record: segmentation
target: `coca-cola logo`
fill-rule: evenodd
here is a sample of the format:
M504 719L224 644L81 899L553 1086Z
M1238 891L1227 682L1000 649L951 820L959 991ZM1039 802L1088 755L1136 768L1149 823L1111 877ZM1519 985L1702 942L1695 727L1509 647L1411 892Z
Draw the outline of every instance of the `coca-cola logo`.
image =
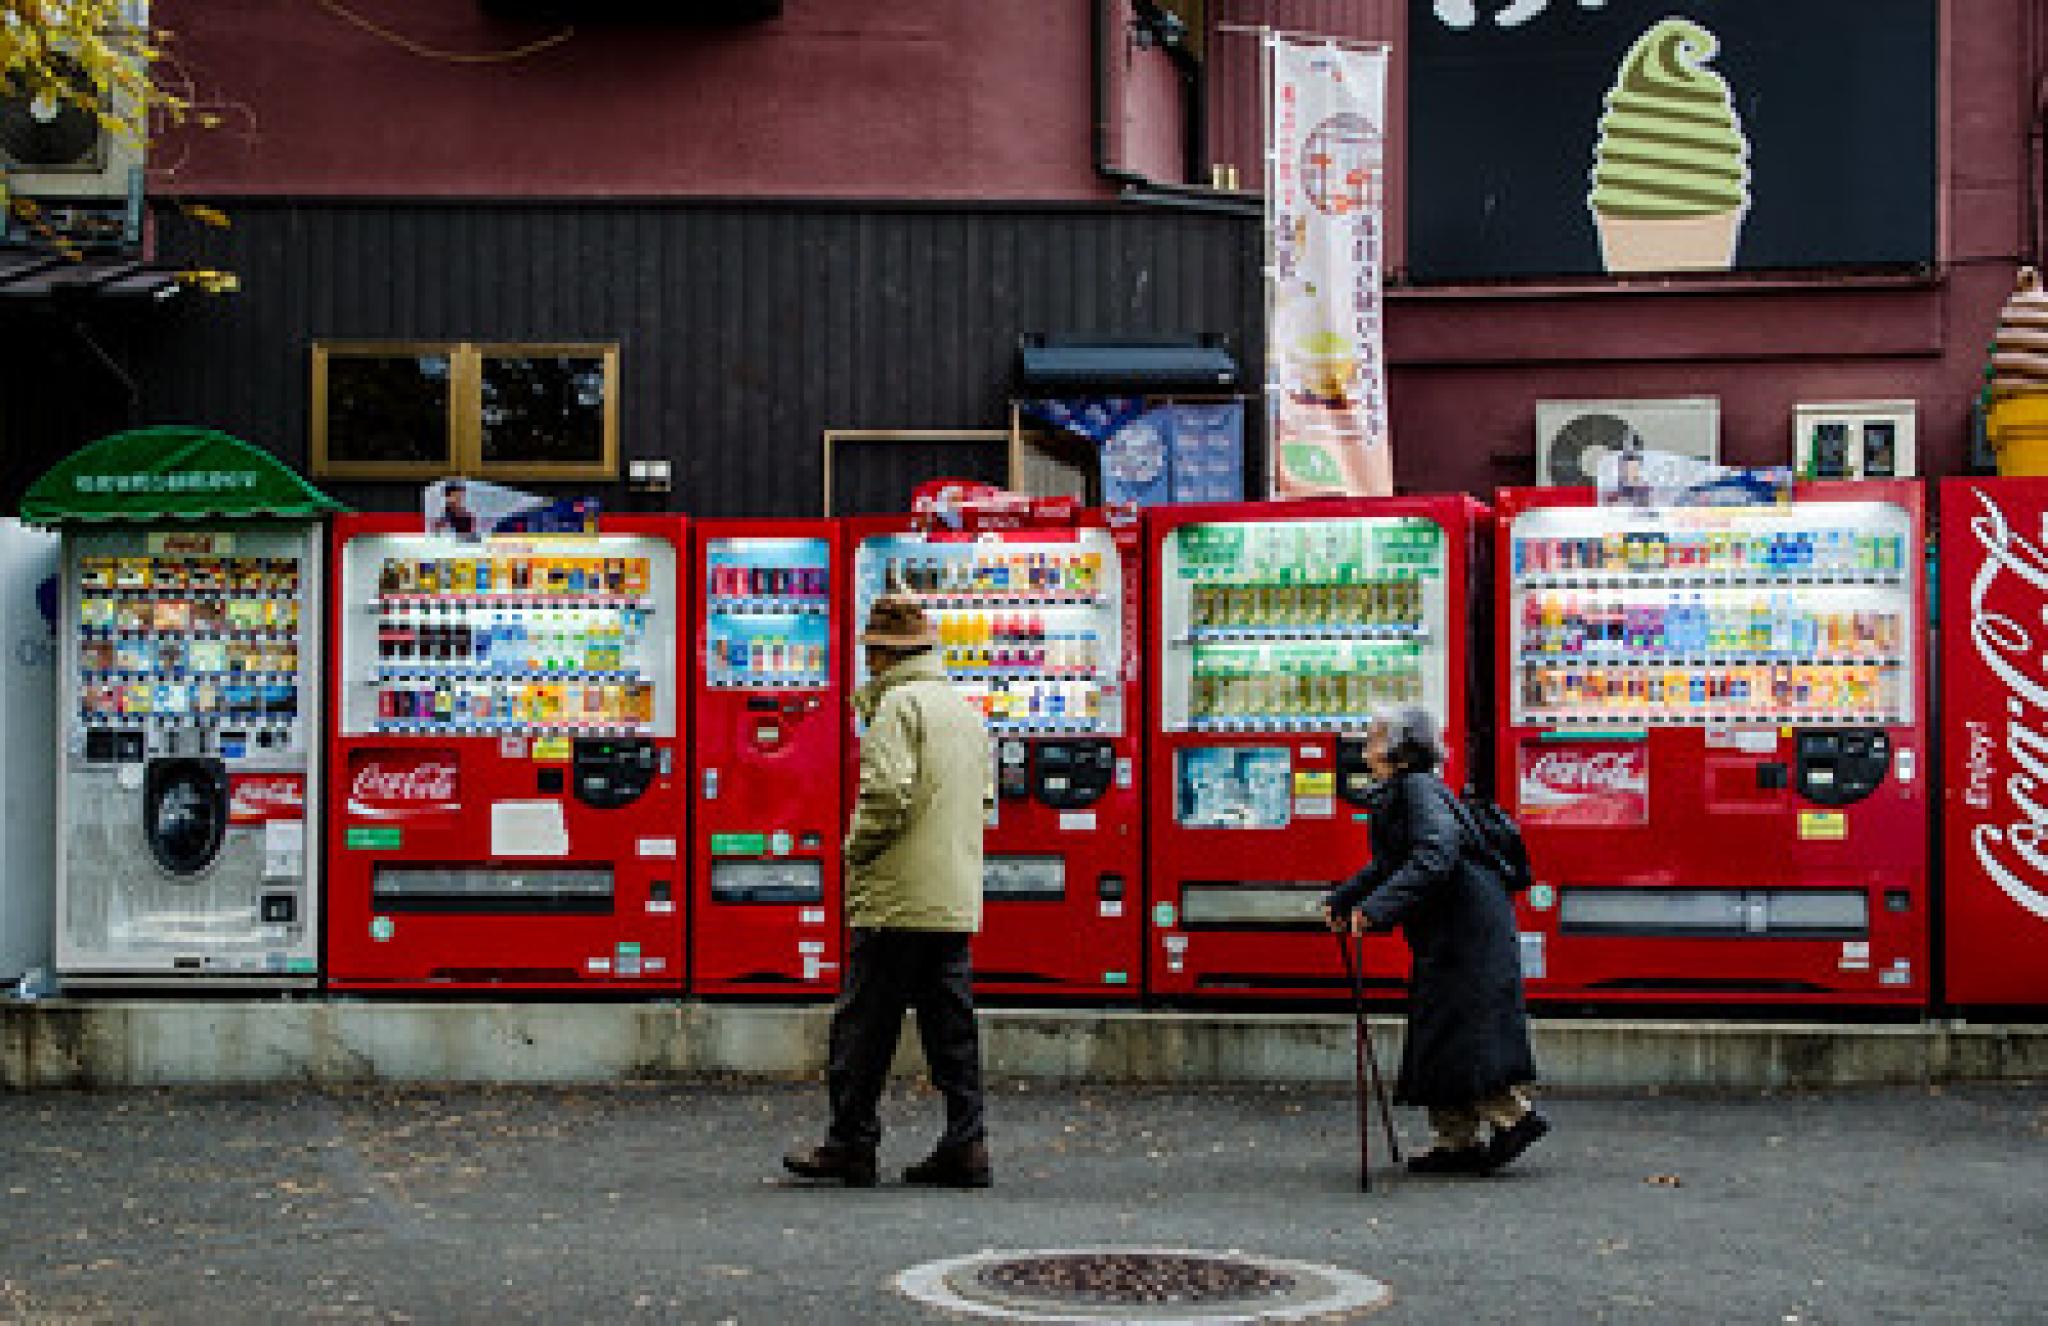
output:
M2048 602L2048 527L2034 543L2015 531L1989 492L1971 489L1982 510L1968 522L1986 557L1970 581L1968 639L1991 676L2005 688L2003 752L2014 771L2004 780L2005 808L1996 805L1998 743L1989 723L1972 722L1968 726L1968 778L1963 797L1968 805L2010 816L2006 824L1980 823L1971 830L1972 849L1985 874L2014 902L2036 917L2048 922L2048 842L2048 697L2048 679L2037 670L2043 666L2028 627L2019 619L1988 606L1994 589L2008 572L2032 592L2035 612Z
M347 811L354 816L372 818L398 818L458 810L458 763L452 754L439 752L430 754L358 755L351 760Z
M1649 773L1645 748L1641 744L1579 743L1559 746L1525 746L1521 749L1518 811L1526 822L1561 826L1614 827L1647 822Z
M1550 751L1538 756L1529 767L1529 776L1548 787L1561 791L1634 791L1642 787L1644 770L1640 752L1630 750L1585 752Z
M300 775L236 775L230 781L230 823L242 824L285 819L302 819L304 815L304 781Z

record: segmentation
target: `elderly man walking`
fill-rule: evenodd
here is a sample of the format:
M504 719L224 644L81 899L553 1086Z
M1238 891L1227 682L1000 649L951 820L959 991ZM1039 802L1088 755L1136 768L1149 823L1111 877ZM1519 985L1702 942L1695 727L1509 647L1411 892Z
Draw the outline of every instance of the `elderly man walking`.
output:
M904 1171L905 1182L931 1186L988 1187L993 1174L985 1137L979 1045L971 992L971 937L980 927L984 827L993 796L986 731L979 713L948 683L937 650L938 632L915 599L893 595L876 601L862 637L870 681L852 699L864 723L856 805L844 845L851 940L846 981L831 1022L828 1077L831 1118L824 1144L784 1156L784 1168L801 1177L869 1187L877 1182L878 1104L907 1009L913 1009L933 1083L945 1099L946 1127L930 1157Z

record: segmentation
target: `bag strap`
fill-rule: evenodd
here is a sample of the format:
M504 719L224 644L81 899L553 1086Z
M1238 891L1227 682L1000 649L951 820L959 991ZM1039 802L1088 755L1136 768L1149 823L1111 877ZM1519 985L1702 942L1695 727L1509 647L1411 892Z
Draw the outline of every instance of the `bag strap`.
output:
M1464 836L1482 863L1491 867L1502 882L1510 881L1515 873L1511 866L1488 842L1473 817L1471 810L1460 796L1446 785L1442 785L1443 793L1464 830Z

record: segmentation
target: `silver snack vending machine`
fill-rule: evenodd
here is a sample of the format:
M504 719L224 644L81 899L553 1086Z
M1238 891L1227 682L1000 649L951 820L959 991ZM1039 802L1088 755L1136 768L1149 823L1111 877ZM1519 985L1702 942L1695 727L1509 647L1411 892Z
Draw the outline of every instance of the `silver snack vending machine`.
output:
M45 476L23 501L24 515L62 528L58 669L55 963L67 990L167 985L257 989L315 985L319 977L320 857L316 819L320 796L323 532L317 517L336 506L272 458L223 434L166 427L115 435L82 451Z

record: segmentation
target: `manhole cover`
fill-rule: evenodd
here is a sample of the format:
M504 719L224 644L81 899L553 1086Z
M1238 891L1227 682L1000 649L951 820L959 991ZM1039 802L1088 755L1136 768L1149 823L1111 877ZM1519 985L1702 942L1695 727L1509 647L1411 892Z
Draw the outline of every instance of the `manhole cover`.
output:
M1295 1278L1273 1268L1239 1258L1174 1253L1084 1252L1009 1258L983 1266L976 1275L981 1284L1010 1293L1064 1299L1079 1303L1116 1305L1232 1302L1287 1293L1297 1285Z
M1356 1273L1310 1263L1243 1254L1181 1250L1098 1248L988 1252L913 1266L897 1277L897 1287L911 1298L948 1311L1024 1321L1123 1321L1153 1324L1329 1320L1366 1313L1383 1305L1391 1295L1384 1283Z

